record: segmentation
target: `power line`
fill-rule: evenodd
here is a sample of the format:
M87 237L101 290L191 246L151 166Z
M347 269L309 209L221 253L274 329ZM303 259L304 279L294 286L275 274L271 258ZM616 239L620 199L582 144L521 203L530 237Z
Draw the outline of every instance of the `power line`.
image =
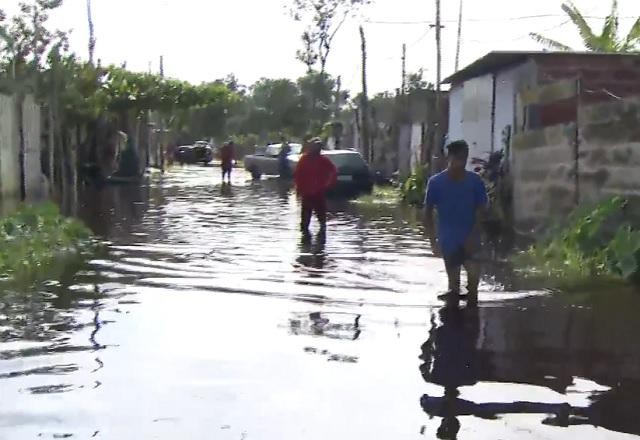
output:
M416 40L407 46L408 48L412 48L414 47L428 36L432 29L433 30L435 28L431 27L430 27Z
M551 31L557 29L566 25L571 22L570 20L566 20L561 23L545 29L538 31L538 33L543 33ZM475 40L473 39L465 40L465 42L480 43L498 43L506 41L504 38L499 40ZM527 33L513 38L509 38L508 41L518 41L529 37L531 33Z
M498 22L513 21L535 19L567 17L563 14L541 14L537 15L519 16L512 17L490 18L468 18L463 21L467 22ZM364 21L369 24L392 25L423 25L432 23L432 21L427 20L405 21L390 21L368 20ZM617 18L620 20L635 20L639 18L638 16L625 16ZM606 19L606 16L590 16L588 15L583 18L590 19ZM457 19L450 19L448 20L441 20L441 23L457 23Z

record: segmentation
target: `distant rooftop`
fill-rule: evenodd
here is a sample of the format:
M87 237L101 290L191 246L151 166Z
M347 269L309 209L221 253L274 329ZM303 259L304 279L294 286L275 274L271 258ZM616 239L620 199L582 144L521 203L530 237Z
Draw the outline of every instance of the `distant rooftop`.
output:
M639 53L614 53L592 52L581 52L571 51L567 52L555 51L493 51L475 61L466 67L453 74L444 80L443 83L448 84L455 84L476 77L480 76L514 65L519 64L533 57L551 57L572 55L596 57L594 56L621 57L640 57Z

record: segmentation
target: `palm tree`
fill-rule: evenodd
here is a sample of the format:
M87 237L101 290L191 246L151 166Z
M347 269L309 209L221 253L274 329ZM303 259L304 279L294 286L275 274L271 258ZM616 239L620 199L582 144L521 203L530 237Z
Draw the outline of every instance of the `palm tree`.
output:
M599 52L637 52L640 48L640 16L635 22L627 36L623 38L619 36L618 4L617 0L613 0L611 12L606 18L601 34L596 34L589 25L582 14L571 0L562 4L562 9L568 16L570 21L576 26L583 41L584 46L590 51ZM572 48L555 40L543 36L537 33L530 33L531 38L550 49L560 51L571 51Z

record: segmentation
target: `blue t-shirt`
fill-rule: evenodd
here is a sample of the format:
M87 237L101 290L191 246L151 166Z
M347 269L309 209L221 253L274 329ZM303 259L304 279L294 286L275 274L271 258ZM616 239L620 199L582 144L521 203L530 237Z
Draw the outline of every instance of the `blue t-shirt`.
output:
M427 187L425 199L425 205L435 207L438 214L438 237L443 255L449 256L460 250L471 233L475 224L477 208L487 206L488 199L484 182L476 173L467 171L463 180L459 181L452 180L446 170L430 178Z

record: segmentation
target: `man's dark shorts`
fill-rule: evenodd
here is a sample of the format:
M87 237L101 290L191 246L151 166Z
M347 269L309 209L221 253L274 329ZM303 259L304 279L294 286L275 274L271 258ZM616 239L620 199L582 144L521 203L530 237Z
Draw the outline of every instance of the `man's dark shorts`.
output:
M470 254L465 251L464 247L462 247L452 254L448 255L444 255L444 259L445 265L447 269L456 269L463 266L465 263L474 262L477 257L477 252Z

